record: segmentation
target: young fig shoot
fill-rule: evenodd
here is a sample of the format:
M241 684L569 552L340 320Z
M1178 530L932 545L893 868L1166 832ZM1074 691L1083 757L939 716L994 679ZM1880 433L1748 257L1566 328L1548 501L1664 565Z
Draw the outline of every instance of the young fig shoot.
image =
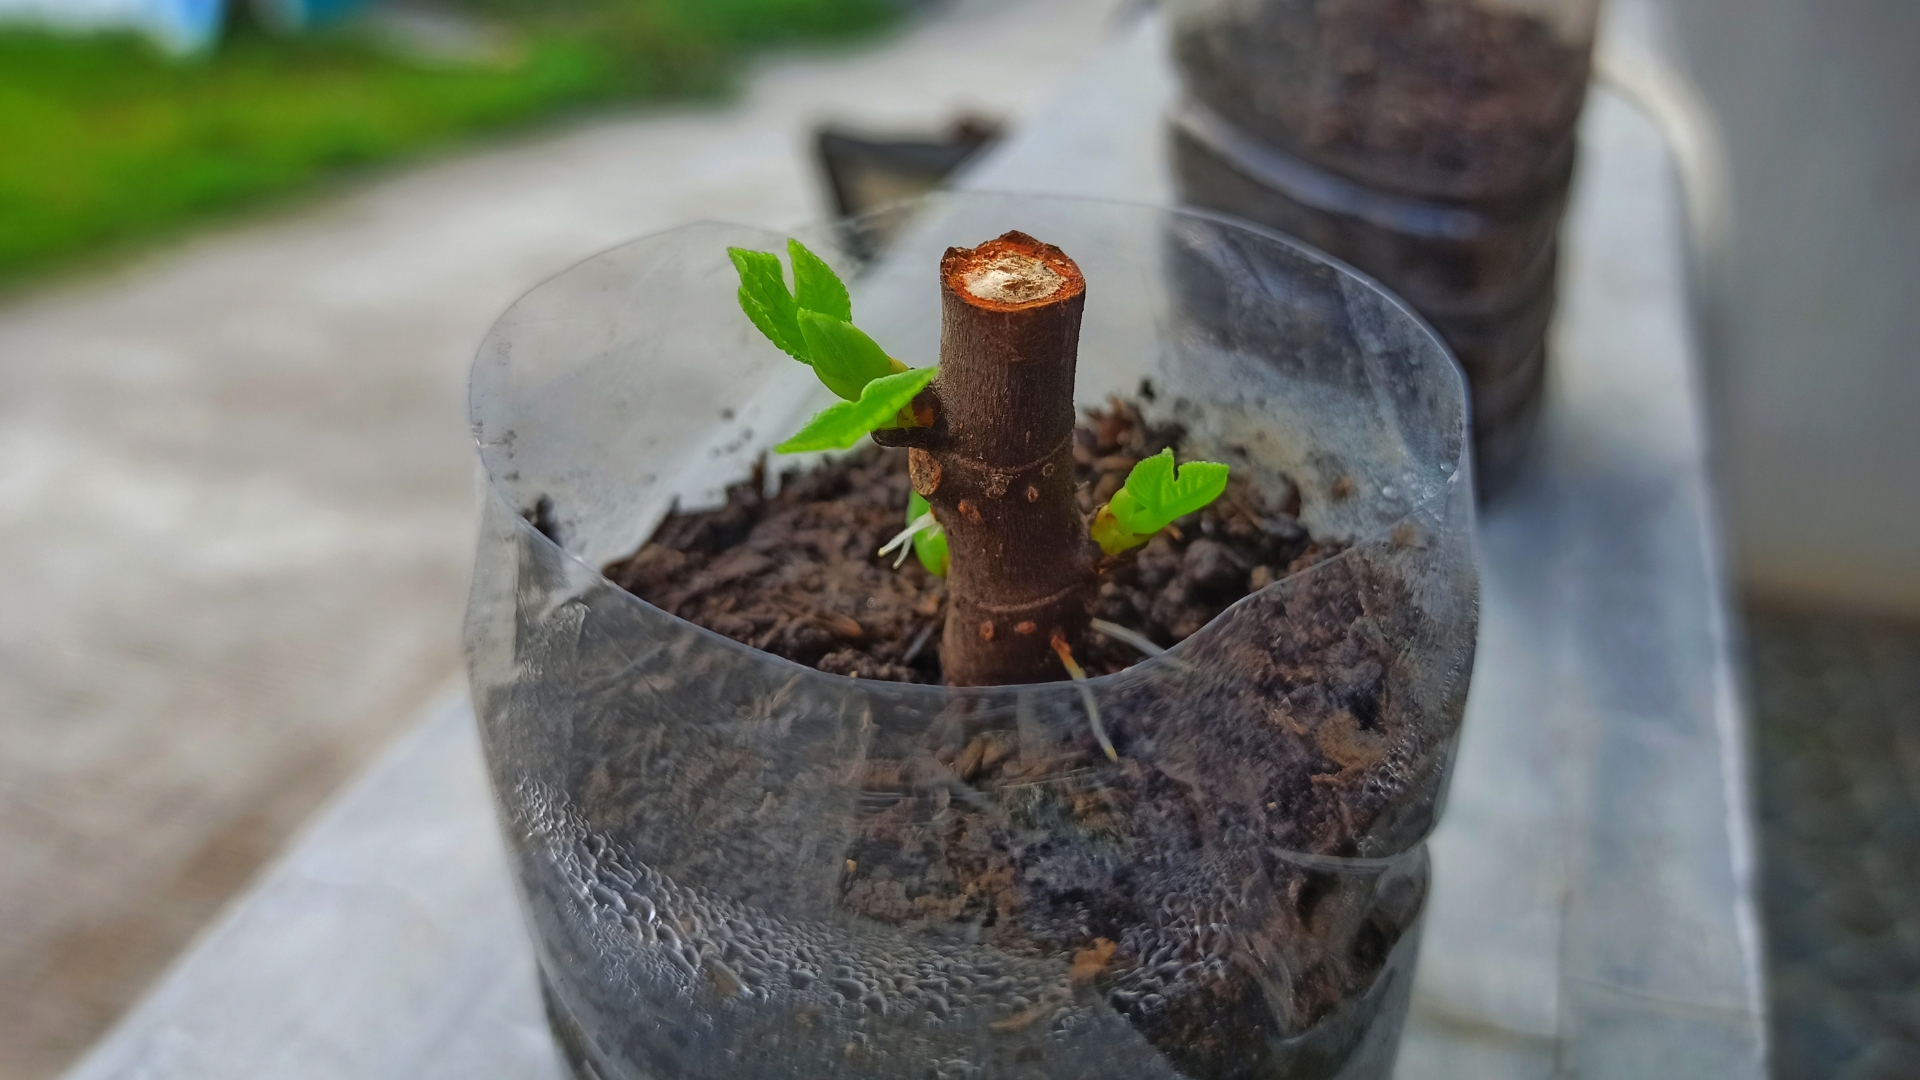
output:
M924 568L934 576L945 577L948 569L949 555L944 529L938 523L925 499L916 492L910 493L906 527L876 553L882 557L897 551L894 567L902 565L910 548Z
M823 410L775 450L786 453L849 448L872 431L931 425L930 412L916 413L910 406L938 373L937 367L910 369L890 356L871 337L852 325L850 293L831 267L797 240L790 239L787 245L795 282L789 292L780 260L775 253L729 247L728 254L740 277L739 304L749 319L774 345L813 368L823 385L845 400Z
M1105 554L1111 556L1143 544L1175 520L1206 507L1224 493L1229 478L1226 464L1194 460L1176 468L1171 448L1139 462L1131 470L1123 488L1106 504L1096 511L1090 534Z
M912 401L938 374L936 367L909 370L872 379L864 385L857 400L835 403L815 415L793 436L776 446L778 453L790 453L849 448L874 430L916 426L909 411Z
M796 240L788 240L789 257L794 266L795 290L789 293L777 254L729 247L728 253L741 279L739 302L746 315L773 343L803 363L811 363L796 317L804 309L841 322L851 322L850 299L844 285L828 265Z
M917 521L924 517L930 524L915 533L912 543L918 560L927 571L937 577L946 577L949 565L949 552L944 528L934 519L929 503L915 491L910 496L908 513L910 521Z

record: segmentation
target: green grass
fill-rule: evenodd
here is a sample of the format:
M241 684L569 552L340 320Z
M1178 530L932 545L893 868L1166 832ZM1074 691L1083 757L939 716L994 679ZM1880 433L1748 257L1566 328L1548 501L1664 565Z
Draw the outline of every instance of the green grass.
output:
M468 0L514 30L509 55L485 64L438 65L412 60L351 31L297 39L275 39L241 26L209 57L184 61L166 58L131 35L71 38L21 31L0 31L0 285L22 281L79 258L176 231L186 224L307 186L344 170L405 157L487 131L523 125L564 111L653 98L717 93L725 88L733 60L749 48L790 40L826 38L875 29L896 9L888 0Z

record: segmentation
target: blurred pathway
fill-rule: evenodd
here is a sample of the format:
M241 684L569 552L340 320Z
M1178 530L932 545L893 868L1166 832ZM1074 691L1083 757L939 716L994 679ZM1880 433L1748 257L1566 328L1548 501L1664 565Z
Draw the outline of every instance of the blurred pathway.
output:
M491 319L524 289L590 253L634 236L702 217L781 225L820 216L824 205L805 147L810 123L832 117L874 127L938 128L962 108L1007 115L1032 104L1099 43L1116 0L964 1L871 51L766 63L735 105L603 121L424 166L287 217L228 230L98 279L0 305L0 632L0 1080L50 1076L98 1034L324 797L458 673L458 624L477 502L462 390L469 358Z

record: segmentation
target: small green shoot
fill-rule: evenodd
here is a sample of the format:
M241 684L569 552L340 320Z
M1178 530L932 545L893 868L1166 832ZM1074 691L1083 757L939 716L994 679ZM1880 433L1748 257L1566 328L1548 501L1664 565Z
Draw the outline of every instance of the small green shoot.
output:
M928 572L938 577L944 577L948 574L949 558L948 542L942 526L933 520L930 505L916 491L910 494L908 514L910 519L917 521L923 516L929 520L930 526L915 533L912 543L919 561Z
M809 364L826 387L845 400L814 415L801 431L775 448L784 453L848 448L875 429L919 426L923 421L908 406L938 373L937 367L911 369L890 357L871 337L852 325L849 292L830 266L797 240L788 240L788 254L793 267L794 287L790 293L780 261L776 254L729 247L728 252L741 280L737 298L744 313L769 340L799 361Z
M1229 468L1223 464L1194 460L1176 468L1172 452L1169 448L1134 465L1123 488L1096 513L1090 534L1105 554L1114 555L1145 543L1174 520L1204 508L1225 492Z
M810 363L796 320L798 309L797 302L786 286L784 273L776 254L729 247L728 253L742 282L737 295L742 310L759 330L778 347L803 363Z
M774 448L782 454L849 448L870 432L879 429L912 426L901 421L911 418L906 408L937 374L937 368L919 368L875 378L865 383L857 400L838 402L817 413L800 431Z
M898 551L894 564L896 570L904 561L910 547L928 573L941 577L946 576L948 565L948 549L943 527L939 525L925 499L917 493L910 493L907 527L890 539L876 554L883 556Z
M800 310L797 320L812 366L823 384L845 400L858 401L867 385L875 379L908 371L904 365L896 364L876 342L849 322L839 321L810 310Z
M851 322L851 302L848 290L831 267L797 240L789 239L789 259L793 265L795 281L795 298L799 309L815 312L842 322Z

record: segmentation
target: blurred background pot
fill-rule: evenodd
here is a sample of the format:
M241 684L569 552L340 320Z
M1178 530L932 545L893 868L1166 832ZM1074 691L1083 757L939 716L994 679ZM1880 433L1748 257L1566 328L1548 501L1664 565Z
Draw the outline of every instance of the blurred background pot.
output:
M1174 52L1186 92L1171 121L1175 170L1181 194L1188 202L1240 215L1300 237L1379 277L1432 322L1456 353L1472 386L1477 472L1484 492L1499 489L1521 464L1543 384L1560 221L1572 172L1576 127L1588 80L1598 0L1179 0L1174 9Z
M596 569L638 547L670 507L709 503L823 399L817 379L764 343L737 310L727 245L774 249L783 237L743 227L690 226L609 251L538 287L500 319L475 363L471 412L490 489L467 621L473 697L556 1032L581 1077L1387 1077L1405 1013L1429 872L1424 841L1440 810L1470 673L1478 610L1463 385L1443 346L1390 295L1290 241L1202 214L1066 199L942 196L884 220L847 223L806 238L850 279L860 324L897 355L921 364L938 355L938 258L943 249L1022 228L1070 252L1089 280L1077 386L1083 404L1127 394L1187 426L1189 447L1229 464L1266 497L1298 500L1302 524L1347 550L1256 592L1168 652L1091 682L960 689L847 679L776 658L673 617L617 588ZM660 433L688 427L673 383L685 371L722 372L743 392L703 437L679 444ZM1098 751L1089 711L1102 716L1119 760Z

